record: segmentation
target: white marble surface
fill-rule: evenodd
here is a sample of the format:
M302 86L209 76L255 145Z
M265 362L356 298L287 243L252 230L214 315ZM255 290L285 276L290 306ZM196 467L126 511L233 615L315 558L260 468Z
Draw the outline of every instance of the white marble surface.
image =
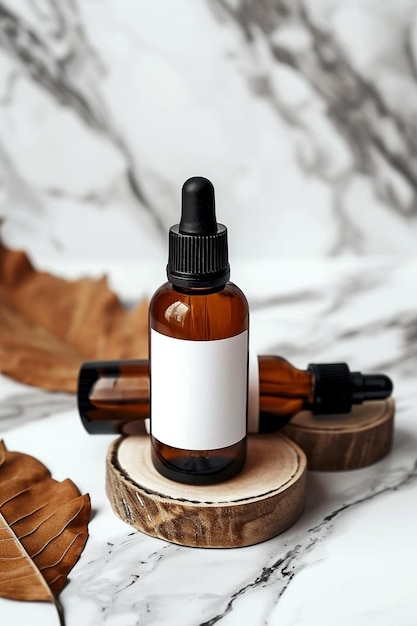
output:
M81 426L72 396L49 394L0 377L0 433L9 448L35 455L49 467L56 479L72 478L83 492L90 492L93 512L89 540L60 597L65 613L67 626L133 626L138 624L181 626L213 625L232 626L349 626L354 623L360 626L414 626L417 622L415 591L417 552L417 260L373 258L282 262L233 263L232 279L246 291L250 301L253 344L258 353L282 354L301 369L311 362L345 360L355 369L386 372L394 381L397 407L394 446L390 455L373 466L356 471L336 473L309 472L307 505L299 521L282 535L256 546L227 550L209 550L180 547L141 534L119 520L112 511L105 495L104 480L105 455L112 437L88 435ZM152 282L159 273L158 267L126 264L113 267L112 282L127 301L149 293L159 285ZM54 626L58 623L52 607L0 600L1 624ZM61 273L70 274L68 265Z

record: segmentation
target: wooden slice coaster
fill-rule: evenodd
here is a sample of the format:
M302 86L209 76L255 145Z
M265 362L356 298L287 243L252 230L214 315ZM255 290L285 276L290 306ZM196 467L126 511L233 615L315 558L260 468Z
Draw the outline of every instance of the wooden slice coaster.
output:
M285 530L297 520L304 507L306 488L306 457L296 444L283 435L275 433L270 435L256 435L248 437L248 453L244 468L238 475L223 483L198 487L174 482L160 475L153 467L150 452L150 439L146 436L131 436L117 439L110 447L106 462L107 471L106 484L107 495L115 512L121 519L142 532L171 542L187 546L213 548L228 548L252 545L274 537Z
M307 457L309 470L334 471L357 469L373 464L388 454L392 446L395 406L393 398L385 400L365 402L361 405L355 405L350 413L341 415L329 415L317 416L308 411L302 411L295 415L282 431L303 449Z

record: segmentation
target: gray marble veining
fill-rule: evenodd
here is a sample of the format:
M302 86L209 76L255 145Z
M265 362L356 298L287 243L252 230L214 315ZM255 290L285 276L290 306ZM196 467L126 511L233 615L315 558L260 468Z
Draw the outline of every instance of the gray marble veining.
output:
M351 3L346 0L247 2L219 0L169 3L125 2L28 2L0 2L0 157L2 168L0 215L4 217L3 234L8 243L28 249L37 262L51 267L58 257L162 259L165 254L167 228L178 220L180 186L189 175L202 174L212 178L218 193L218 212L229 229L234 257L280 257L415 253L417 236L416 189L416 1Z

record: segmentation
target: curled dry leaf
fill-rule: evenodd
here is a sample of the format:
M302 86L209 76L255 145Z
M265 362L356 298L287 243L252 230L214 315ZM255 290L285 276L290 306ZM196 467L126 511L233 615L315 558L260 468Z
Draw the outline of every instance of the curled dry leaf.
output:
M90 515L90 500L88 495L82 495L70 479L59 482L53 479L48 469L36 459L28 455L16 452L9 452L0 440L0 597L18 600L43 600L55 602L55 597L64 587L68 574L78 559L85 545L88 534L87 528Z
M75 392L78 373L81 363L86 360L141 358L147 356L147 301L142 301L134 309L126 310L118 298L109 288L105 278L95 280L84 278L74 281L69 281L45 272L36 271L24 252L6 249L0 242L0 371L22 382L50 390Z

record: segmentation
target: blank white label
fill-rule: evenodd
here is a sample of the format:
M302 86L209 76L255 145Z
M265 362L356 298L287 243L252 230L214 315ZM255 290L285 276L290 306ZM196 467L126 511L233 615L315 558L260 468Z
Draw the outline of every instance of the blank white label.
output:
M173 447L189 450L210 450L227 447L240 441L245 437L247 429L248 361L248 331L227 339L204 341L195 341L172 338L151 329L151 433L160 442Z

